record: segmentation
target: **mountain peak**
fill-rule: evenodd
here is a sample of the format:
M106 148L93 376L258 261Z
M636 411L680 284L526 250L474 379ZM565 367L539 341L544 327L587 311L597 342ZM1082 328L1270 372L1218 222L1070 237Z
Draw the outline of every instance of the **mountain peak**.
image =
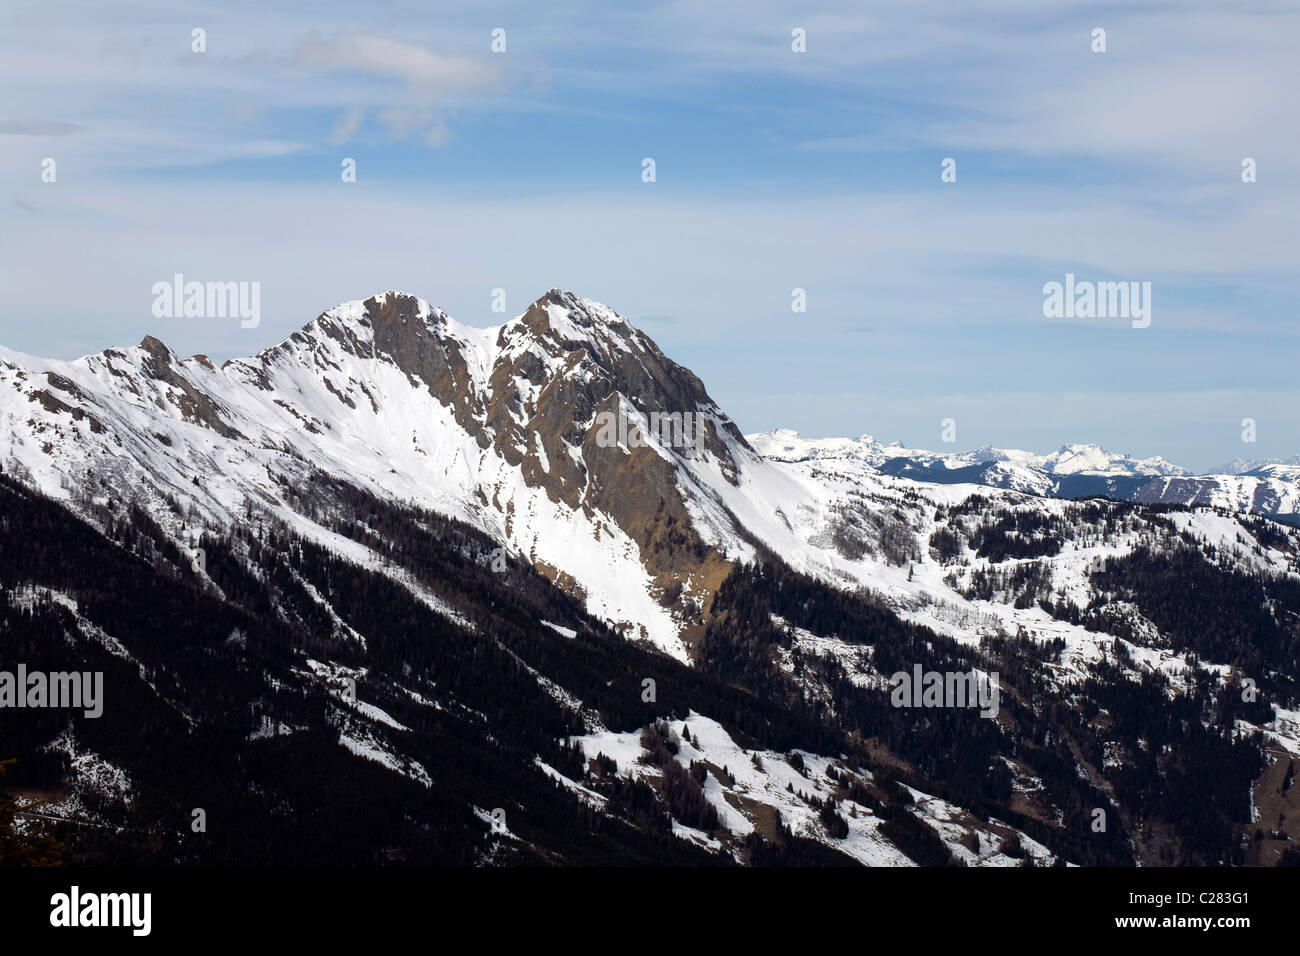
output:
M165 366L171 364L173 354L168 346L154 335L145 335L138 346L147 353L158 363Z
M420 354L427 350L431 341L441 337L449 321L447 314L415 295L395 290L388 290L366 298L342 302L328 309L279 344L264 351L259 357L276 356L305 349L310 352L322 347L341 349L344 353L365 359L387 359L410 372L420 365Z
M593 342L611 338L628 339L636 332L625 318L605 305L579 296L569 291L554 288L532 303L519 319L519 323L535 337L546 337L569 342Z
M342 302L325 311L285 342L315 340L320 332L344 345L350 352L367 358L388 355L394 359L427 331L437 339L454 332L462 333L454 337L504 335L507 341L547 339L557 343L608 345L611 341L628 342L639 334L627 319L609 307L566 290L552 288L529 305L522 314L498 327L478 328L458 324L441 309L414 294L392 289L364 298Z

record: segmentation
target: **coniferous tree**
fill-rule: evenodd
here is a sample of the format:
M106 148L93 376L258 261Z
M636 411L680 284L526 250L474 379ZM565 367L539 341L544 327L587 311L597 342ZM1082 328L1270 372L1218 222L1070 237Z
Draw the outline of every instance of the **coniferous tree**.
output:
M0 867L25 866L47 867L60 865L62 846L58 840L44 832L22 833L14 826L21 809L13 796L0 790ZM4 778L7 768L17 761L11 760L0 760L0 782Z

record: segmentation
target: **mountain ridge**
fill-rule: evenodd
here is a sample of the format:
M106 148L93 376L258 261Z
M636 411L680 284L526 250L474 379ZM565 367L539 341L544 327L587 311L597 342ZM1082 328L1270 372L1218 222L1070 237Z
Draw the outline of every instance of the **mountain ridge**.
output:
M322 813L350 834L345 855L312 843L307 858L353 861L405 845L421 861L609 860L597 832L612 832L623 859L954 864L1239 862L1282 859L1295 813L1261 773L1300 756L1300 533L1245 511L1206 504L1073 501L967 481L919 481L840 453L783 462L747 441L695 376L608 307L553 289L503 325L476 331L415 297L394 292L339 304L259 354L215 365L200 354L183 360L157 338L64 363L0 351L0 644L55 669L69 647L133 695L101 728L50 716L18 738L33 788L69 788L63 808L83 820L155 828L165 860L249 860L260 848L223 837L217 856L165 833L176 786L149 756L162 746L194 787L210 772L173 742L192 720L226 768L215 799L228 813L255 794L260 839L278 844L280 806ZM395 776L393 820L437 819L437 827L398 825L377 848L280 765L297 752L340 803L362 799L330 764ZM1001 705L989 720L956 708L900 710L890 705L889 675L917 668L1000 676ZM146 810L95 782L128 779ZM691 415L698 442L655 423ZM1109 836L1090 828L1093 808L1113 814ZM1271 813L1246 846L1251 805ZM1247 703L1239 688L1249 678L1264 697ZM1090 453L1066 446L1062 469ZM136 723L155 735L133 746Z
M553 289L512 320L484 330L465 326L415 296L391 292L339 304L255 356L228 360L219 369L203 358L181 359L153 335L132 349L111 348L69 363L0 352L23 399L47 403L52 420L27 425L42 435L38 446L20 436L11 445L23 467L45 474L42 486L60 488L91 472L95 457L108 454L146 486L194 499L208 516L229 524L239 495L272 502L277 480L293 481L303 464L366 478L371 489L430 504L479 524L589 593L593 578L559 566L574 562L573 538L590 520L614 533L611 547L587 547L589 567L624 566L646 576L636 624L645 638L674 643L679 627L652 597L683 570L664 548L643 565L638 552L662 535L697 538L673 474L681 458L702 456L714 462L721 482L736 469L732 451L751 455L739 431L712 401L696 376L665 357L651 340L607 307ZM652 434L642 448L601 447L597 415L630 417L643 427L654 411L697 416L702 423L701 449L676 448ZM536 514L544 510L543 498L560 509L544 540L515 534L515 508ZM196 463L212 480L227 476L232 484L214 501L183 486ZM62 409L114 423L112 440L62 423ZM173 428L181 423L197 426L235 444L222 468L204 434ZM631 485L654 488L665 508L642 515ZM625 589L602 572L600 584L620 593L603 599L607 605L628 604ZM24 367L61 387L23 387ZM709 520L735 532L723 509L711 506ZM119 458L103 445L126 441L135 454ZM261 467L242 468L230 458L262 458ZM10 401L10 423L22 421ZM716 577L720 568L691 568ZM589 480L594 462L603 480ZM391 475L409 478L393 489Z

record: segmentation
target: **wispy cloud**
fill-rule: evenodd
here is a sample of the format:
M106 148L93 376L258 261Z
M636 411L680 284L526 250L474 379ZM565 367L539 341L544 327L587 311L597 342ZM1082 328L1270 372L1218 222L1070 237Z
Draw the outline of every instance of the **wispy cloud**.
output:
M360 128L365 117L365 109L359 106L355 106L348 109L344 116L337 122L330 132L329 141L331 145L341 145L351 139Z
M319 70L352 70L399 78L418 98L429 99L450 90L492 85L500 82L500 72L480 57L439 53L418 44L387 37L362 34L345 34L326 40L311 38L299 45L293 59L297 65Z
M319 72L353 72L398 80L403 87L402 103L383 107L376 114L376 120L398 139L405 139L422 130L423 143L434 148L444 145L449 139L444 118L437 113L450 93L501 88L503 81L501 70L487 61L486 56L442 53L413 42L369 34L343 34L329 39L309 38L299 46L291 60L296 66ZM349 141L361 128L365 112L363 107L353 105L330 132L330 143L336 145Z
M0 135L43 137L58 137L70 135L79 131L83 128L75 124L49 120L37 121L25 121L13 119L0 120Z

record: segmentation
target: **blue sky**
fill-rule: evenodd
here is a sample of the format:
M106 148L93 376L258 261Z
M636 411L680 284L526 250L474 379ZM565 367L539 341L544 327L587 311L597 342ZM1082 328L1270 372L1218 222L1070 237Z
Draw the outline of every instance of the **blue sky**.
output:
M182 354L246 355L276 342L334 303L400 287L475 325L498 324L490 294L504 287L510 316L553 285L608 303L646 330L670 356L693 368L745 431L789 426L811 435L866 433L918 447L939 447L940 419L957 419L959 449L990 443L1042 452L1079 440L1203 469L1236 457L1288 457L1300 451L1300 229L1300 112L1294 92L1300 14L1293 4L997 2L771 3L526 4L512 0L471 5L310 4L8 3L0 13L0 223L0 344L64 358L157 335ZM223 319L154 319L151 286L178 271L193 279L262 283L262 324L253 330ZM1042 286L1069 271L1084 279L1152 282L1152 325L1138 330L1125 319L1045 319ZM1258 443L1240 442L1243 417L1257 420ZM342 158L357 160L357 183L340 182ZM944 157L957 159L957 182L939 181ZM1241 182L1242 158L1257 160L1257 182ZM790 311L794 287L807 290L807 312ZM656 183L641 182L642 158L656 159ZM42 159L56 159L57 181L41 182ZM193 28L206 30L207 52L191 52ZM791 51L792 29L806 30L807 52ZM1107 52L1093 53L1092 29L1106 29ZM492 29L505 29L506 52L491 52Z

